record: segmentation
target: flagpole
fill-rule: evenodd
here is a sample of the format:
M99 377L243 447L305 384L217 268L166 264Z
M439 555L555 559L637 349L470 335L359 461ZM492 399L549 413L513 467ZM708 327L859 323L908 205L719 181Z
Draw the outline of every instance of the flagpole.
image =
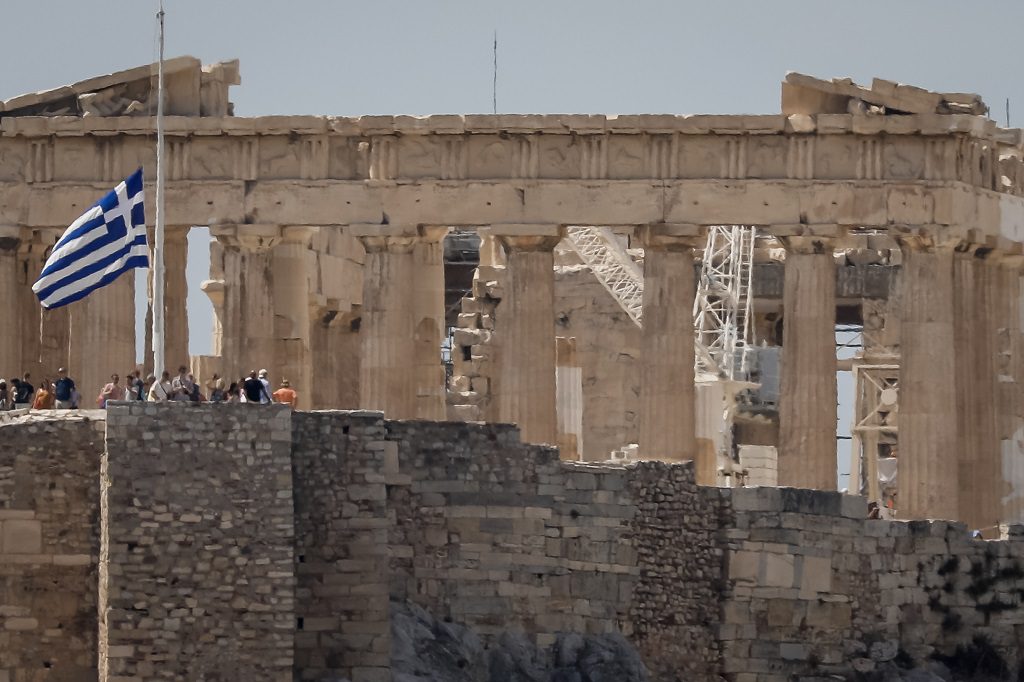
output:
M165 368L165 310L164 299L165 291L164 256L164 74L164 16L163 0L160 0L157 17L159 26L159 52L157 94L157 123L156 176L156 202L153 259L153 289L152 340L154 355L154 373L158 381Z

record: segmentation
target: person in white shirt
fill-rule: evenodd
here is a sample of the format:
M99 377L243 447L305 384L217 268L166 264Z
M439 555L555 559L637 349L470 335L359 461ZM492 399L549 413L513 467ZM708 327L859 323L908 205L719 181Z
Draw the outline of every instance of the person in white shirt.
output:
M161 376L160 380L153 383L149 391L148 399L151 401L167 401L171 399L172 390L172 386L169 372L164 371Z
M264 390L261 395L260 402L262 404L269 404L272 402L271 397L272 394L271 387L268 376L268 371L265 369L261 369L259 373L259 381L264 385Z

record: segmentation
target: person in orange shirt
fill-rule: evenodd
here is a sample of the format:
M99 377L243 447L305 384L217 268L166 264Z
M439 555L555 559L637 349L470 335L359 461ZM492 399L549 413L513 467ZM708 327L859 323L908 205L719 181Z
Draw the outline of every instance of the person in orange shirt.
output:
M39 389L36 394L33 404L33 409L53 409L55 404L55 396L49 380L44 379Z
M288 380L283 380L281 383L281 387L272 394L275 402L288 405L294 409L297 401L297 392L291 388Z

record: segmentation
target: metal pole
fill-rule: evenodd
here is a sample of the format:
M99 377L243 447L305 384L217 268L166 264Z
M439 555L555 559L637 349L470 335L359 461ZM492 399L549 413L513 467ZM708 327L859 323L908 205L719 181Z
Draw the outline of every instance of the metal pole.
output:
M158 381L165 368L165 310L164 299L165 285L164 252L164 145L164 17L163 0L160 0L157 17L159 26L159 51L157 97L156 199L155 224L153 254L153 292L152 339L154 355L154 373Z

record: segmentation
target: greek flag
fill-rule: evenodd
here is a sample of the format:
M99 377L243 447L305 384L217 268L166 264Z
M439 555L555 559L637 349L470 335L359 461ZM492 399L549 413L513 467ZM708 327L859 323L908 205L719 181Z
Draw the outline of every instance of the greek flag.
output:
M101 199L68 227L53 249L38 279L32 287L44 308L52 309L77 301L97 289L105 286L130 269L149 267L143 198L143 176L140 168Z

